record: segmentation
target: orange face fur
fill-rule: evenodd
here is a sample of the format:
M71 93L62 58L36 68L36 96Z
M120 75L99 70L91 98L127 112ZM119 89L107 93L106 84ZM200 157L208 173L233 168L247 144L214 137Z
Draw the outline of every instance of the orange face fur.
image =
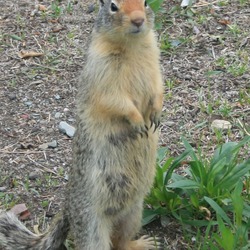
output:
M118 6L118 11L111 14L115 20L114 23L117 21L117 23L121 22L123 24L122 25L115 27L117 32L122 31L119 33L124 34L136 34L140 33L141 34L146 33L144 32L148 30L148 25L149 25L147 17L148 17L147 6L145 6L145 0L114 0L110 2L113 3Z
M134 11L142 11L140 12L144 13L144 0L124 0L123 4L121 5L121 9L125 14L129 15Z

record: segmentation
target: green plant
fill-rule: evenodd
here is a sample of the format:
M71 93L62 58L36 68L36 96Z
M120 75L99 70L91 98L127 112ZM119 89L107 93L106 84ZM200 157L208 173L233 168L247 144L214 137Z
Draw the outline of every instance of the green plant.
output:
M62 7L59 6L59 1L57 0L58 1L54 1L51 3L52 17L55 18L61 17L59 16L61 15L63 11Z
M248 0L239 0L239 2L241 6L245 6L248 2Z
M157 167L157 172L154 185L149 195L145 201L151 209L145 209L143 224L148 223L156 218L160 216L172 215L184 225L190 225L195 227L199 233L201 227L206 227L204 238L206 244L199 246L199 249L224 249L228 250L235 249L244 249L239 247L246 247L249 243L247 237L250 227L250 215L249 192L243 192L243 183L245 188L249 185L250 167L250 159L242 159L240 156L241 149L250 143L250 136L246 136L240 143L230 142L218 146L213 155L210 159L206 159L200 150L196 153L189 143L184 139L185 152L175 159L171 157L165 160L164 149L160 149L158 156ZM179 166L185 164L186 167L181 174L174 172ZM225 239L230 236L232 239L230 243Z
M246 90L248 89L241 89L239 92L239 101L241 105L245 105L246 103L246 105L250 105L250 89Z
M239 64L233 63L235 64L230 65L227 70L230 73L235 77L240 76L246 73L248 69L248 64L246 63L237 63Z
M49 205L49 201L47 200L43 200L41 203L41 205L44 209L48 207Z
M230 115L232 112L232 108L230 104L226 102L225 102L221 104L218 110L218 114L219 113L224 117L230 117Z
M165 0L148 0L147 2L150 6L154 12L156 12L160 10L161 8L161 6L164 1Z
M15 205L17 201L14 196L14 194L11 194L0 192L0 207L4 206L5 209L9 209Z
M229 30L228 28L228 30L232 35L236 37L242 33L242 32L238 25L236 24L230 24L232 25L228 25Z
M166 51L171 49L172 48L172 44L170 40L168 35L165 35L163 39L161 41L161 47L160 45L161 50Z
M189 151L185 151L182 155L176 158L171 157L164 162L166 152L168 148L162 148L158 150L157 164L156 168L157 168L154 186L153 187L150 193L145 200L146 204L150 205L150 209L144 209L143 224L144 225L148 224L159 216L162 216L170 213L176 209L181 203L181 197L178 196L178 194L168 189L166 186L171 176L171 173L185 158L188 155Z

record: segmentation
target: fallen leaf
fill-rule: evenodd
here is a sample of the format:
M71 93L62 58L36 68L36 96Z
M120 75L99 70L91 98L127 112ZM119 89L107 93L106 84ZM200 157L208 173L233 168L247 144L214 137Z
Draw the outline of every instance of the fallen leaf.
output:
M56 33L64 29L64 27L60 26L56 26L58 27L55 27L51 30L55 33Z
M46 6L39 4L38 7L39 11L41 11L45 12L47 10Z
M22 212L19 217L19 219L23 221L29 218L31 214L30 213L27 209L26 211Z
M206 213L205 219L209 221L210 219L211 221L211 213L209 209L205 207L201 206L200 205L199 210Z
M27 208L25 204L18 204L13 207L12 208L10 211L14 213L17 216L19 216L20 220L24 220L28 218L29 218L30 214L30 213Z
M223 25L227 25L231 24L230 20L226 19L222 19L217 22Z
M58 23L58 19L52 19L48 22L54 23Z
M45 54L43 53L32 51L22 51L24 50L21 51L18 53L19 57L23 59L25 58L34 57L42 56Z

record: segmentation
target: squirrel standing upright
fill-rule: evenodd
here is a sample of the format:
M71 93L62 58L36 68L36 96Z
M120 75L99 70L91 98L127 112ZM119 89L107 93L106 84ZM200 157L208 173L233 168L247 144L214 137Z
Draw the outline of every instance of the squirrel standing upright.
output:
M39 236L32 233L21 224L15 216L8 212L0 212L0 249L13 250L58 250L65 249L63 243L70 228L74 237L77 250L147 250L156 248L154 239L144 236L137 240L133 240L141 225L141 221L144 197L149 191L154 181L156 152L158 137L157 129L161 114L163 98L163 87L159 61L159 51L153 29L154 23L154 14L145 0L100 0L100 10L93 30L91 43L88 52L86 65L80 79L77 100L77 127L73 145L73 164L71 168L66 193L66 201L61 215L52 224L48 232Z

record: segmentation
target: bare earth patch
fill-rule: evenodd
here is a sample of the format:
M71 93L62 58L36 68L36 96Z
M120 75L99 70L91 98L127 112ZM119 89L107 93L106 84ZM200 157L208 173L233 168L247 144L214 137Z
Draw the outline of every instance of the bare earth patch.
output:
M71 163L71 138L59 131L58 126L62 120L74 126L75 120L75 99L77 79L84 64L84 58L96 12L91 12L94 1L57 1L5 0L0 3L0 154L0 209L8 209L19 203L25 203L31 213L31 217L25 223L29 226L39 225L39 230L44 231L49 225L51 219L59 210L64 199L63 192L67 179L68 170ZM162 52L161 62L166 91L159 146L168 146L170 155L176 156L182 152L181 136L185 136L195 149L201 147L205 155L211 154L217 143L228 141L238 141L250 132L250 7L247 0L216 1L213 5L210 0L196 3L193 8L180 9L180 1L168 1L163 8L166 13L159 18L162 28L157 31ZM143 229L150 234L161 236L164 240L166 249L188 249L180 226L170 219L168 226L164 227L158 222L152 224ZM231 122L232 128L222 132L211 129L211 124L216 118ZM40 53L42 55L23 58L30 52ZM56 141L55 145L49 147L43 144Z

